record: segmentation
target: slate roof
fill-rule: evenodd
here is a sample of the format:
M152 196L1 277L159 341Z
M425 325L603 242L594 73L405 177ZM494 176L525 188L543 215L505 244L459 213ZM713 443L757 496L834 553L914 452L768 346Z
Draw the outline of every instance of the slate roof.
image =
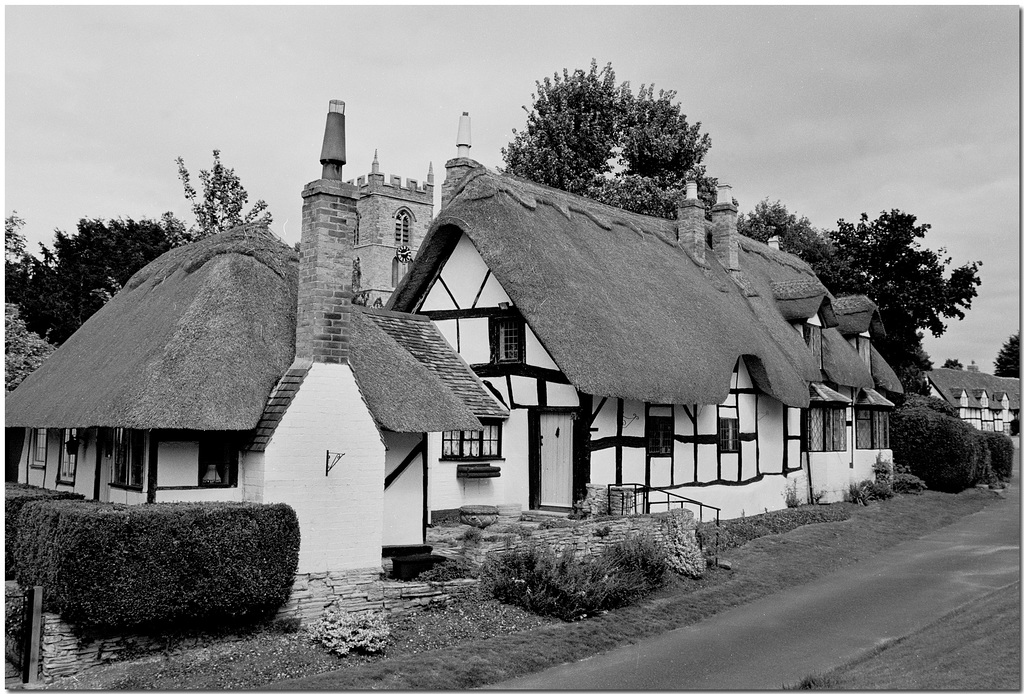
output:
M388 309L415 311L463 232L467 236L569 381L585 393L660 403L720 403L727 397L732 369L742 355L758 388L789 405L803 408L809 403L808 383L823 378L800 334L787 321L785 313L800 318L823 306L827 297L810 267L798 258L745 237L739 236L740 283L735 282L708 247L704 264L697 263L685 241L679 242L674 220L643 216L510 176L491 172L470 159L457 160L470 169L454 189L449 203L431 226L412 267L388 304ZM831 343L830 377L843 385L875 385L854 349L838 335Z
M959 398L961 393L966 392L968 399L968 407L981 409L980 394L983 390L989 395L989 409L1002 410L1001 402L993 396L998 392L1005 392L1009 399L1009 410L1020 410L1020 379L1014 378L998 377L990 374L965 370L940 368L929 371L926 375L942 396L946 400L956 407L960 407Z

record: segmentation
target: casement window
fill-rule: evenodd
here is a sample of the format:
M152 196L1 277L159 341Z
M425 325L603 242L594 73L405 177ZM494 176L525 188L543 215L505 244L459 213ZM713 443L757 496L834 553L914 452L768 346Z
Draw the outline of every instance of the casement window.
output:
M492 363L525 363L525 324L522 318L515 316L490 318L490 329L491 359Z
M805 450L813 452L843 451L847 450L846 439L846 408L836 407L813 407L805 411Z
M111 485L138 489L142 487L145 456L145 432L138 430L128 430L119 428L114 430L113 441L113 464Z
M884 410L878 410L855 408L856 424L856 445L858 449L889 449L889 429L888 412Z
M673 453L674 435L674 418L671 414L671 408L659 408L659 410L668 410L669 415L653 414L654 408L648 413L646 423L646 444L648 457L671 457Z
M47 453L47 430L44 428L34 429L31 463L31 466L35 468L45 468Z
M718 422L718 441L719 451L723 453L732 452L739 452L740 448L739 433L739 422L737 418L724 417L720 416Z
M482 419L483 431L446 431L442 433L442 459L456 460L475 459L496 459L501 457L502 422L497 420Z
M76 475L78 450L79 442L78 440L77 429L63 429L59 451L59 458L57 482L69 484L74 484Z
M237 485L238 450L232 442L222 435L209 435L200 439L199 444L198 467L198 485L204 487L229 487Z
M395 221L395 243L399 245L408 245L410 242L411 215L409 211L403 209L396 214Z
M805 343L812 352L815 364L820 368L822 364L822 338L820 326L812 325L804 323L802 328Z

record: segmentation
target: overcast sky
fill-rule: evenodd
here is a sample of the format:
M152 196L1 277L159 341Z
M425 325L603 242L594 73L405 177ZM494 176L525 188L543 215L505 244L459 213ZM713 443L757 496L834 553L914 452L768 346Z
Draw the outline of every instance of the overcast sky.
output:
M53 229L73 230L79 217L157 217L167 209L192 223L173 160L182 155L194 175L212 162L211 150L218 147L251 195L268 201L277 233L291 243L299 238L301 187L320 175L318 160L328 100L347 101L348 176L367 174L376 147L383 172L423 180L432 161L439 188L446 160L454 156L458 115L469 110L473 120L473 158L490 167L501 166L501 148L523 124L536 80L561 70L611 62L619 79L675 90L685 113L713 138L707 172L732 185L742 213L764 198L778 199L820 228L897 207L933 226L923 245L947 249L954 265L982 260L980 292L964 322L952 322L940 340L926 334L925 347L937 366L951 356L989 371L1001 343L1020 326L1020 10L1014 6L988 7L288 7L6 7L6 160L5 215L17 209L31 246L51 242Z

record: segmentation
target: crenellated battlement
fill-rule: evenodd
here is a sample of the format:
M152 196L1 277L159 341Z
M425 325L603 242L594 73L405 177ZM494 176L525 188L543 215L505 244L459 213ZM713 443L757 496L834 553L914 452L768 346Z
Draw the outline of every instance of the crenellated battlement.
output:
M347 182L358 188L361 194L376 193L397 193L412 194L422 196L426 199L432 200L434 184L430 182L422 182L413 178L408 178L403 181L402 177L397 175L387 175L377 172L372 172L368 174Z

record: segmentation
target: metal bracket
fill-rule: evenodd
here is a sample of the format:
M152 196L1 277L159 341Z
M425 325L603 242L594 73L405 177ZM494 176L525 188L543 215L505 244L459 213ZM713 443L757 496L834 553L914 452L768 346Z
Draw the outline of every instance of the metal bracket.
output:
M325 476L327 476L333 468L346 453L334 453L328 450L326 451L325 468Z

